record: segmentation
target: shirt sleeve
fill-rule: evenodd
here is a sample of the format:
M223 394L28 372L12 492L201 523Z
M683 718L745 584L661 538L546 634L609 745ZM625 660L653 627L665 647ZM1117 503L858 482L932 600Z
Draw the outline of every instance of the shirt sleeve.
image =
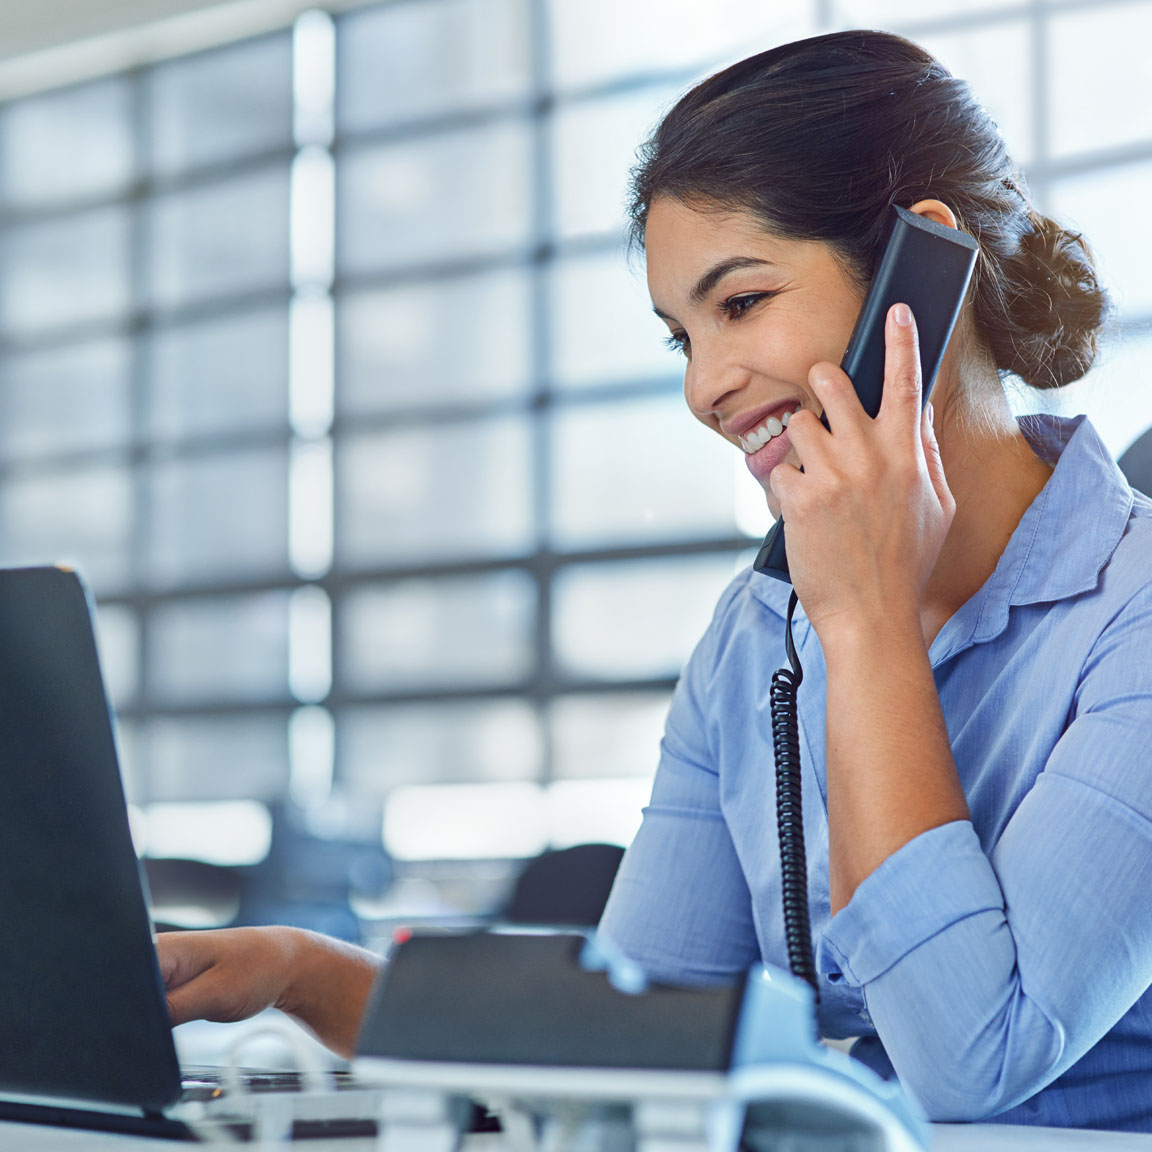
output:
M750 893L720 806L719 779L709 744L707 706L708 686L721 644L725 616L739 588L734 584L720 601L710 627L689 660L677 686L666 723L652 795L636 837L624 856L599 927L599 934L643 968L653 979L686 984L726 982L747 970L759 957Z
M897 1074L935 1120L971 1120L997 1114L1029 1098L1069 1068L1108 1032L1152 983L1152 768L1152 664L1147 651L1152 629L1152 598L1146 592L1103 632L1081 673L1074 717L989 856L969 822L951 823L924 833L893 854L857 888L850 903L831 920L820 942L819 963L828 978L863 987L873 1021Z

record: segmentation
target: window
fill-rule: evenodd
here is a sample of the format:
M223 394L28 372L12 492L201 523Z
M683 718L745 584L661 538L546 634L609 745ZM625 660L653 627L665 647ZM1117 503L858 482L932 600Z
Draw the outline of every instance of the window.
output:
M1116 342L1093 377L1050 402L1091 412L1115 454L1152 421L1152 391L1140 388L1152 309L1144 268L1152 234L1138 210L1152 185L1152 119L1116 56L1145 42L1152 4L936 0L909 12L893 0L722 1L394 0L302 17L291 28L0 106L0 563L75 562L95 588L108 681L119 708L129 791L166 828L175 804L251 800L290 808L312 832L338 838L383 833L421 907L481 912L498 896L517 855L579 837L625 837L637 822L673 682L723 587L769 523L756 487L733 454L683 412L679 366L648 306L641 268L622 251L625 180L635 145L693 79L752 50L835 27L887 25L922 42L973 84L999 122L1043 208L1073 221L1095 242L1122 309Z

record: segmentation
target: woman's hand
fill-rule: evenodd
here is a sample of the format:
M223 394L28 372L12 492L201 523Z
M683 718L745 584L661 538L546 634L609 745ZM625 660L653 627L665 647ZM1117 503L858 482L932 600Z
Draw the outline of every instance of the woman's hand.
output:
M789 434L804 471L786 462L772 471L771 484L787 524L789 565L796 591L823 642L826 630L878 624L881 617L919 624L920 601L955 512L931 422L931 407L921 414L921 380L916 327L908 307L897 304L886 318L886 363L881 409L874 421L865 413L845 372L828 362L813 366L808 381L824 407L831 431L812 412L800 411L789 421Z
M369 992L382 962L379 957L364 950L318 934L292 928L272 927L161 933L157 938L157 949L173 1025L196 1019L230 1022L243 1020L270 1007L281 1009L310 1028L324 1044L345 1057L352 1055Z

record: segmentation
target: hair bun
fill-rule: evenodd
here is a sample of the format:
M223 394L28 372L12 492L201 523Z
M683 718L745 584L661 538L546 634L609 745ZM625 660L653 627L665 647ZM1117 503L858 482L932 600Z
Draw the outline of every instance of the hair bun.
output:
M999 323L984 326L998 368L1014 373L1027 384L1038 389L1056 388L1079 379L1090 369L1097 355L1100 331L1111 311L1109 296L1099 281L1088 246L1080 233L1066 229L1049 218L1030 211L1031 230L1024 234L1017 254L1003 262L1005 308Z

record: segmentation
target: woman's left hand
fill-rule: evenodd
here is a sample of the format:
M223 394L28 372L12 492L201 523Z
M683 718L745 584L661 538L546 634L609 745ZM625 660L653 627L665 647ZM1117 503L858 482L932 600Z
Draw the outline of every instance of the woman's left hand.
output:
M952 521L956 504L948 488L932 424L931 406L921 413L921 378L916 327L909 308L897 303L887 315L885 375L881 408L874 421L865 413L847 375L835 365L823 362L812 367L808 381L824 408L831 430L826 429L815 414L803 409L789 420L789 436L804 471L788 462L777 466L770 478L786 524L789 567L799 599L823 642L829 630L918 620L924 590Z

